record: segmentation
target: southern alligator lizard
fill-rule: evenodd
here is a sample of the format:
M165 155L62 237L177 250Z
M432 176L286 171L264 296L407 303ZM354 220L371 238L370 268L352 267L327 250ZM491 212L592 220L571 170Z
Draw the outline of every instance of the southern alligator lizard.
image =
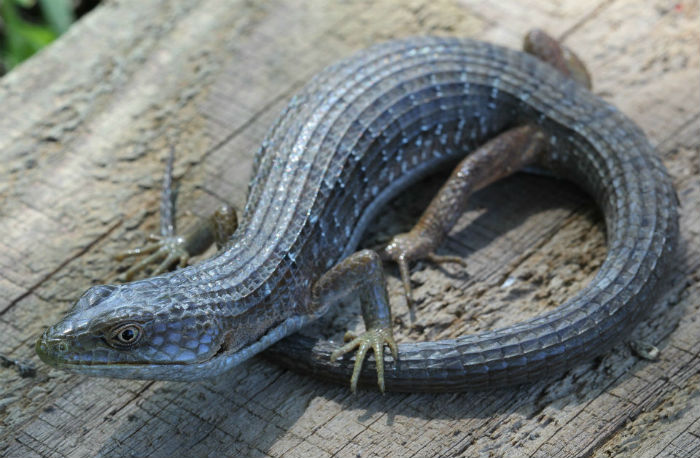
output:
M223 251L198 265L128 284L97 286L87 291L63 320L48 329L37 343L38 354L49 364L85 374L123 378L194 380L222 373L321 316L349 288L357 293L371 328L390 331L390 317L380 266L373 251L352 255L367 224L387 200L441 164L459 158L491 136L515 125L531 124L544 133L545 151L532 158L516 157L517 166L533 162L579 184L593 196L606 217L608 256L592 282L574 297L551 312L505 328L446 341L398 344L398 357L377 358L377 371L385 367L386 389L408 391L439 391L515 384L540 379L543 372L559 372L603 352L656 301L678 237L676 198L668 175L641 130L615 108L530 55L469 39L421 37L388 42L371 48L325 69L293 98L265 139L256 160L247 204L239 227ZM296 338L289 352L274 351L277 358L328 378L346 379L353 370L350 357L330 362L332 347ZM393 337L384 335L372 342L379 355L385 342L393 346Z

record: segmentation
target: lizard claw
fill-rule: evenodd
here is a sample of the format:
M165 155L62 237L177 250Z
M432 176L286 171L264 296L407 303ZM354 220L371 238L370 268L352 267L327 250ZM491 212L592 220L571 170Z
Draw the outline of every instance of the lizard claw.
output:
M384 352L383 348L385 344L390 348L394 360L398 360L398 349L392 333L391 328L383 328L383 327L368 330L359 336L354 336L350 333L346 334L345 339L352 339L348 343L332 352L330 359L332 363L339 357L356 349L354 369L351 378L351 391L355 393L363 362L368 352L371 348L375 355L375 360L379 389L383 394L385 390L384 377L384 361L383 356Z

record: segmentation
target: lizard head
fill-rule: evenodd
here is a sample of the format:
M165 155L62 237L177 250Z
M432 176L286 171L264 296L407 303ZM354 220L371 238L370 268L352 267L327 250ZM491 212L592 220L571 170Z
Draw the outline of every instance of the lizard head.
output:
M90 288L76 303L70 312L60 321L46 330L36 344L36 352L44 362L55 367L88 375L122 378L137 378L179 380L190 380L197 371L203 372L202 366L215 364L223 338L218 323L187 306L187 298L163 293L152 284L156 278L123 285L101 285Z

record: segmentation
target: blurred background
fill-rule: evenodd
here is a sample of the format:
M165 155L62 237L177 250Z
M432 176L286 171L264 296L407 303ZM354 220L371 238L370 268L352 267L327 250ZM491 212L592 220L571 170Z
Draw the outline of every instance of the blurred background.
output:
M0 76L5 74L65 32L75 20L88 12L98 4L100 0L0 0Z

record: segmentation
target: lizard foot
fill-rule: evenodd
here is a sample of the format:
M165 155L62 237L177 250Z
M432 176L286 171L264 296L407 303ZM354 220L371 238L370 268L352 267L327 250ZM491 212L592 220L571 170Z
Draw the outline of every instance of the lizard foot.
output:
M407 232L395 236L385 245L376 249L382 260L388 260L396 262L399 268L400 273L408 306L412 309L414 303L412 289L410 279L410 272L409 263L417 260L424 259L437 264L446 263L456 263L461 265L466 268L467 264L463 259L457 256L441 255L434 254L434 241L428 238L415 235L411 232Z
M345 340L350 341L340 348L336 349L331 355L331 361L333 362L339 357L356 349L354 369L351 378L351 391L355 393L363 362L370 348L374 351L379 390L384 393L384 360L383 356L384 352L383 348L386 344L390 349L394 360L398 360L398 349L390 327L381 327L368 330L359 336L356 336L349 332L345 336Z
M180 236L161 236L152 234L148 237L151 242L142 247L125 251L114 256L118 262L128 257L144 255L149 255L144 258L130 267L129 269L119 276L119 281L129 281L138 273L144 270L147 266L159 263L152 273L152 275L158 275L167 271L176 263L181 267L187 266L190 256L186 246L187 242L185 238Z

